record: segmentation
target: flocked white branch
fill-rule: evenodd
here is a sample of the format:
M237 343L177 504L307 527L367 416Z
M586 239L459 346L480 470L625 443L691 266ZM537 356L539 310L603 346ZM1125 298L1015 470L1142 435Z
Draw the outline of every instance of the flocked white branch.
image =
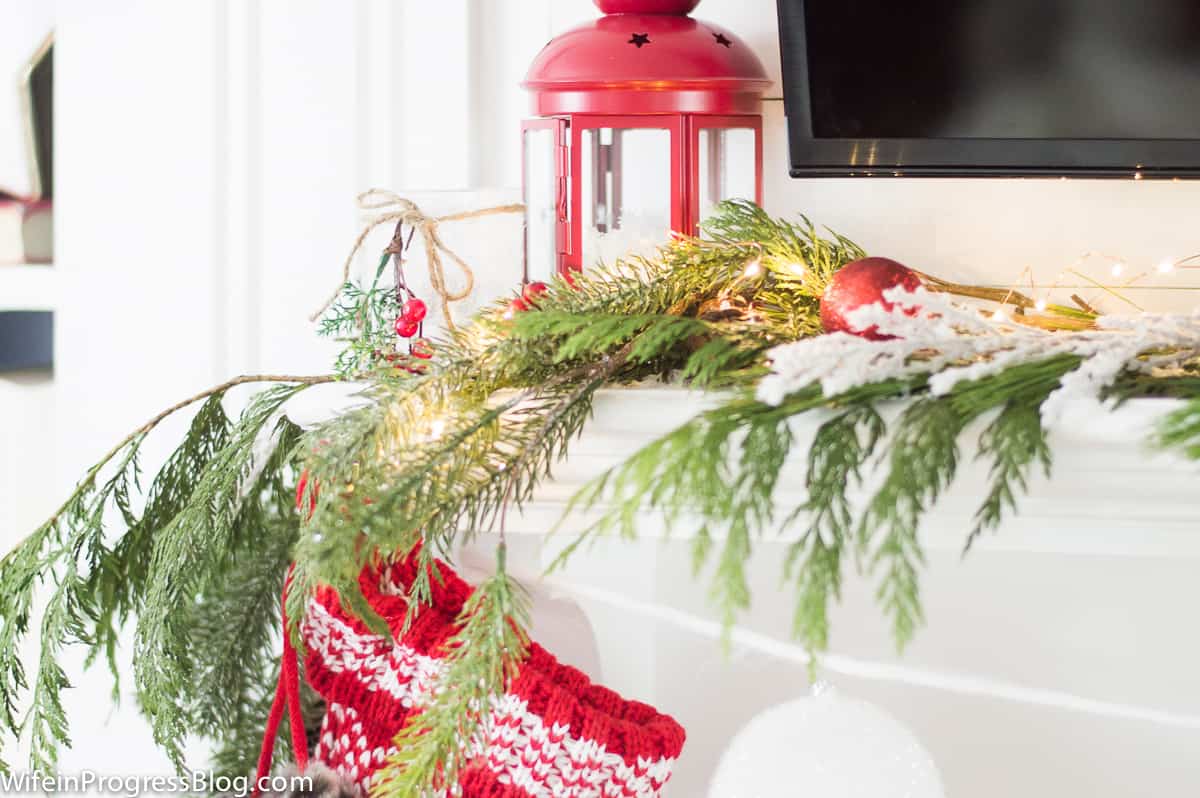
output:
M898 286L883 294L893 309L877 304L861 307L847 314L847 321L856 329L876 328L893 339L876 341L845 333L834 333L777 347L770 352L771 373L759 383L758 399L777 406L788 395L817 383L829 398L866 384L929 374L929 390L934 396L947 394L958 383L994 375L1016 365L1046 360L1063 354L1083 357L1081 366L1063 377L1060 386L1041 407L1045 423L1054 423L1068 398L1097 396L1124 372L1162 373L1200 356L1200 311L1189 315L1155 314L1099 317L1095 331L1051 332L1014 323L1002 310L994 313L962 307L943 295L920 288L912 293Z

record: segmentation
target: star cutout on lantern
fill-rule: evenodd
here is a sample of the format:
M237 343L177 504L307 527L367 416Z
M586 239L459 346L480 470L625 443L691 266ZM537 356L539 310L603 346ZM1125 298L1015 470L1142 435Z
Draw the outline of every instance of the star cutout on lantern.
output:
M639 49L651 42L648 34L644 33L634 33L628 43L634 45Z
M722 33L713 33L716 43L729 49L732 45L732 41Z

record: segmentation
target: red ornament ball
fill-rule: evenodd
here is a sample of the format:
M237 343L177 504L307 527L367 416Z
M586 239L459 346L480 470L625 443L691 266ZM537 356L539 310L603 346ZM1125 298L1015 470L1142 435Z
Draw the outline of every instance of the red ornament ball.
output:
M875 325L863 330L852 328L845 315L862 306L878 303L890 311L893 306L883 298L884 292L899 285L910 291L920 288L922 283L917 273L896 261L881 257L868 257L847 264L834 274L821 299L820 312L822 326L826 332L847 332L872 340L887 340L895 337L879 333ZM915 315L917 310L913 309L910 315Z
M423 301L417 298L410 298L403 304L401 318L411 322L421 322L427 316L427 306Z
M524 286L522 293L523 300L530 305L534 305L539 298L548 291L548 286L543 282L532 282Z
M403 316L396 320L395 327L395 331L398 336L405 338L410 338L417 334L419 330L419 322L411 320Z

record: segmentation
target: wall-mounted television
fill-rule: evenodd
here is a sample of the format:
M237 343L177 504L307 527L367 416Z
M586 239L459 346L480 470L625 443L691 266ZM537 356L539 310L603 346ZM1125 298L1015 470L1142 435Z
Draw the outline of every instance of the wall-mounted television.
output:
M778 0L792 176L797 177L863 175L980 175L1200 177L1200 0Z

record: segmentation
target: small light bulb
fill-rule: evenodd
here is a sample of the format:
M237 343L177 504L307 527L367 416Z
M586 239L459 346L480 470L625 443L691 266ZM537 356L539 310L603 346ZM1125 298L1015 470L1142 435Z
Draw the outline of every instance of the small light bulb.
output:
M753 259L747 266L744 272L744 276L747 278L757 277L761 273L762 269L760 261L757 259Z
M797 277L803 277L806 272L806 267L804 263L798 262L792 262L786 265L786 270L793 275Z
M1124 269L1124 263L1118 262L1113 264L1111 271L1112 276L1119 277L1123 273Z
M1142 180L1143 176L1142 172L1138 171L1134 173L1134 179L1137 180Z
M1045 299L1038 299L1035 303L1035 308L1039 311L1045 311L1047 307L1047 303Z
M724 299L720 302L719 309L723 311L728 310L733 306L729 299Z
M430 440L439 440L444 433L445 429L445 421L441 419L437 419L431 424L430 431Z
M1174 259L1168 258L1160 262L1157 266L1157 271L1164 274L1170 273L1175 270L1175 266L1176 264Z
M1006 312L1002 308L995 310L992 314L992 319L996 321L1005 322L1009 320Z

